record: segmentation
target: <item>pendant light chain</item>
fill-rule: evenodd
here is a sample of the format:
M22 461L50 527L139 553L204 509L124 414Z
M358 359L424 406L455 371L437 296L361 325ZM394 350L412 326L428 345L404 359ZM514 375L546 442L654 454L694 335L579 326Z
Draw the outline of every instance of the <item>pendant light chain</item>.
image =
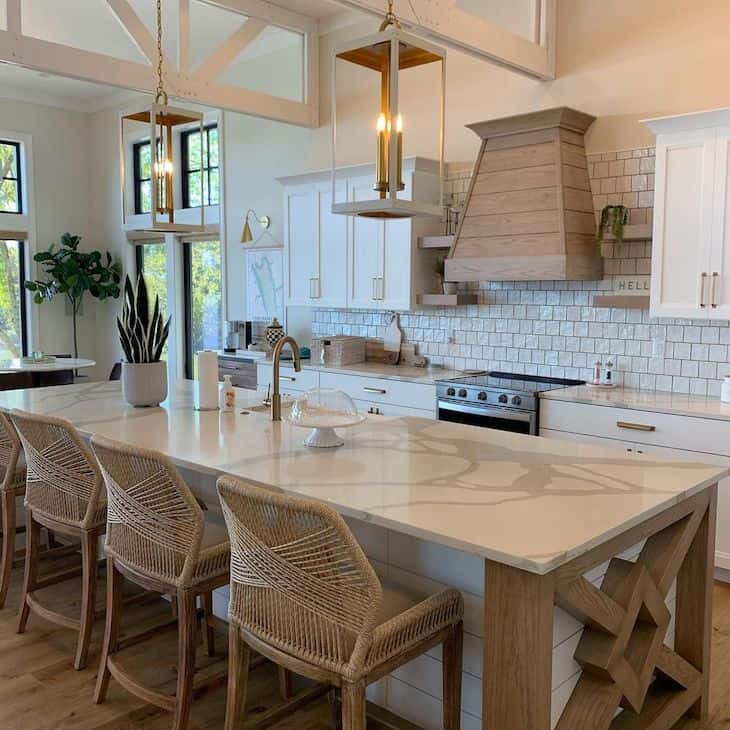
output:
M157 0L156 6L157 12L157 47L158 57L157 68L158 82L155 102L158 103L162 102L166 106L168 102L168 97L163 85L163 61L162 38L162 0Z

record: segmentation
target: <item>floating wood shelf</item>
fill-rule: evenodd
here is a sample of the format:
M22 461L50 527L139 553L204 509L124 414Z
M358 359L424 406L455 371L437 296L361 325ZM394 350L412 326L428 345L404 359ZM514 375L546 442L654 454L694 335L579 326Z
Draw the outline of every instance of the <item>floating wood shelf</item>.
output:
M629 242L651 240L652 238L652 226L649 224L628 224L624 228L623 242ZM614 235L606 230L603 239L606 242L615 242L616 240Z
M639 309L649 309L650 303L650 296L623 295L596 295L593 299L593 307L612 308Z
M419 297L419 303L423 306L451 306L470 305L479 303L477 294L461 293L456 294L424 294Z
M423 236L418 239L418 247L422 249L442 249L451 248L454 241L454 236Z

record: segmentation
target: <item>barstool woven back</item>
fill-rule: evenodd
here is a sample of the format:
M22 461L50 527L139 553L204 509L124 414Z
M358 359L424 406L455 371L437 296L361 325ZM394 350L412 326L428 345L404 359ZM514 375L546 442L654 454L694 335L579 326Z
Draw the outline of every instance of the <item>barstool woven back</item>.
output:
M5 414L0 412L0 490L4 490L16 487L19 460L22 449L22 445L15 429L10 420Z
M101 465L107 487L108 501L106 544L106 552L145 576L180 586L190 582L199 556L204 527L204 514L192 493L169 460L159 453L95 437L93 447Z
M10 415L24 448L27 466L27 487L24 503L34 511L57 521L82 528L88 528L97 523L100 515L105 509L105 498L102 475L93 455L71 424L61 419L14 410Z
M326 505L298 499L245 484L233 478L223 477L217 483L231 544L231 585L230 608L231 620L262 641L307 662L347 677L355 674L364 666L382 599L382 586L371 565L340 515Z

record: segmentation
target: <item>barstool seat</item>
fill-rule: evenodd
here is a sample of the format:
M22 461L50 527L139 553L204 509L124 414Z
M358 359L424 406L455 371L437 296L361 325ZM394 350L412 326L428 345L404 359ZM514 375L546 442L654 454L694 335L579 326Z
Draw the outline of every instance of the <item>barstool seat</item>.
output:
M109 504L105 551L107 558L107 596L105 633L94 701L101 703L105 700L109 681L112 676L126 689L147 702L174 712L173 729L183 730L187 727L192 703L198 618L203 618L204 640L210 656L215 654L213 630L212 590L227 584L229 579L230 548L226 529L205 512L173 465L163 454L96 437L91 441L106 481ZM144 685L117 661L117 655L133 645L149 639L156 631L145 630L135 636L119 637L122 605L121 590L124 577L151 591L171 596L176 606L179 650L176 694L171 696ZM221 681L221 676L208 677L207 683ZM197 608L197 598L202 600L202 609Z
M425 596L388 581L384 586L341 516L327 505L260 488L230 477L221 477L217 487L231 542L231 566L229 655L229 682L225 730L235 730L243 725L248 668L251 648L296 673L341 690L344 730L366 730L366 686L430 649L443 644L443 730L458 730L460 725L463 630L463 598L457 590L447 589Z

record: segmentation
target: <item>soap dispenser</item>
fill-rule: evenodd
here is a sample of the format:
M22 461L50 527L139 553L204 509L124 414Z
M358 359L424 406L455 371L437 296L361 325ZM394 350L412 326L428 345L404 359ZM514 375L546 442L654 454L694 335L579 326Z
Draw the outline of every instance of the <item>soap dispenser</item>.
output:
M221 413L230 413L234 411L235 407L235 402L236 396L234 388L231 381L231 375L224 375L224 381L220 388L220 399L219 404Z

